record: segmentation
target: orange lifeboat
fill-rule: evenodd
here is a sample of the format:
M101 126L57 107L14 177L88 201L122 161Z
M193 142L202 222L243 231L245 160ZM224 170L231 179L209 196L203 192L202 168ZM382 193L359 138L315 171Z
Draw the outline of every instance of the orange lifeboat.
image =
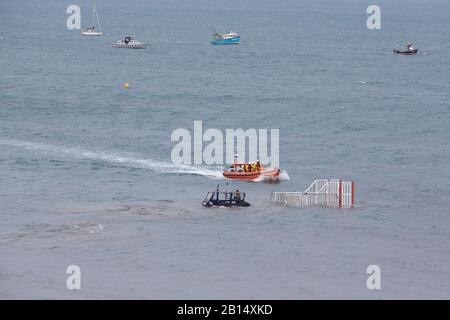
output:
M230 179L236 179L240 180L253 181L259 178L267 179L272 180L277 180L280 174L280 168L266 168L262 165L258 163L251 164L245 163L233 163L228 169L223 172L223 176Z

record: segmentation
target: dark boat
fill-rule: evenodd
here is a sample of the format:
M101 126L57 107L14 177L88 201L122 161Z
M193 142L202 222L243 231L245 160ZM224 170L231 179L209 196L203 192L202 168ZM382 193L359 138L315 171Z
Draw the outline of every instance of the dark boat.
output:
M414 48L412 44L408 44L406 47L406 49L394 49L393 52L394 54L409 55L413 55L417 54L418 50L417 48Z
M245 201L246 193L243 193L238 190L234 191L219 191L219 184L215 191L208 192L203 201L202 204L205 207L230 207L234 206L241 207L247 207L251 204Z

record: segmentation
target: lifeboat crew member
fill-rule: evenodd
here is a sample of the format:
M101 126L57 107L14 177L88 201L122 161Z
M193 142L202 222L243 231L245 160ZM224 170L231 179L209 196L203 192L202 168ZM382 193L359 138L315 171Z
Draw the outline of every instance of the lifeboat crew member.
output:
M258 171L257 164L255 161L251 166L252 173L253 172L257 172Z

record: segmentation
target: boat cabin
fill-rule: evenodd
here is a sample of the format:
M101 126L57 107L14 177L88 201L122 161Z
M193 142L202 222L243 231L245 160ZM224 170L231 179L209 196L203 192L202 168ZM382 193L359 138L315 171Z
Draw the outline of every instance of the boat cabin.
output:
M222 191L216 190L214 191L208 192L203 201L202 205L206 207L219 206L229 207L234 206L246 207L251 205L245 201L246 193L240 192L239 190L233 191Z

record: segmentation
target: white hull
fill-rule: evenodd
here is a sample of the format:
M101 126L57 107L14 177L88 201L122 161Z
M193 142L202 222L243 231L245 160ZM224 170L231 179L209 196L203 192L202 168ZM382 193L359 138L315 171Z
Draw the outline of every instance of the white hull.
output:
M122 48L139 49L145 49L147 46L147 44L113 44L112 47L117 48Z
M104 33L100 32L95 31L95 32L84 31L80 34L87 36L102 36L103 34Z

